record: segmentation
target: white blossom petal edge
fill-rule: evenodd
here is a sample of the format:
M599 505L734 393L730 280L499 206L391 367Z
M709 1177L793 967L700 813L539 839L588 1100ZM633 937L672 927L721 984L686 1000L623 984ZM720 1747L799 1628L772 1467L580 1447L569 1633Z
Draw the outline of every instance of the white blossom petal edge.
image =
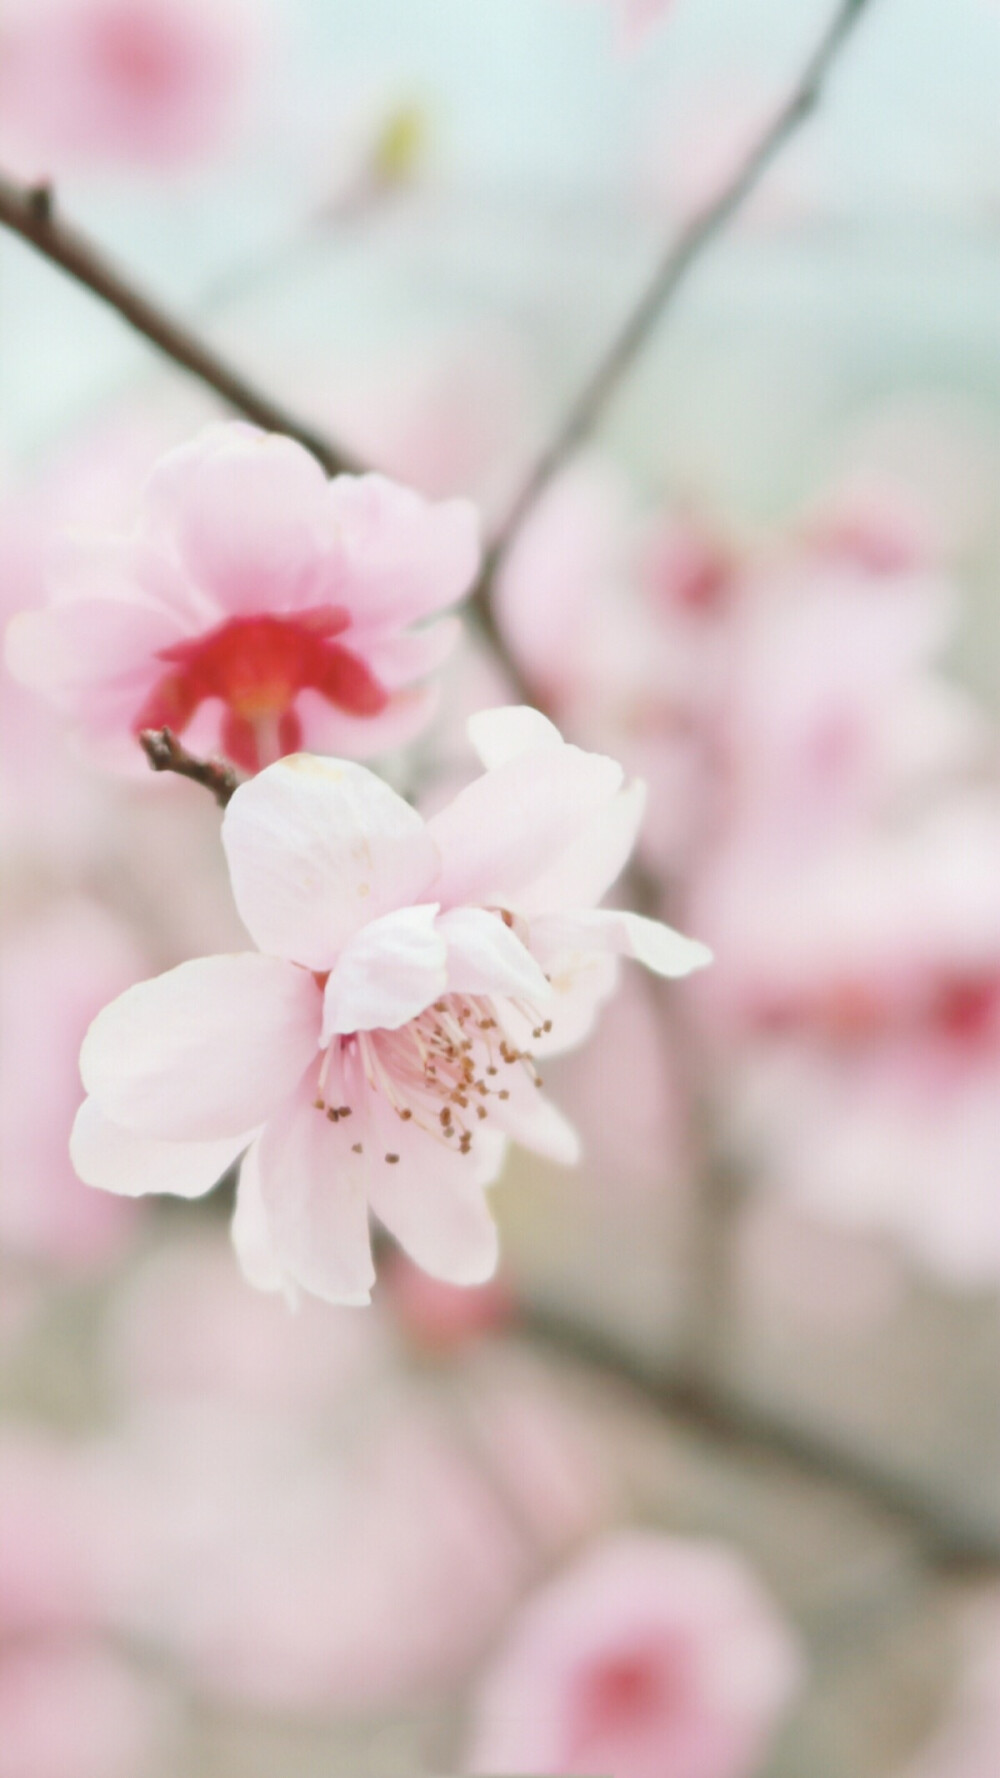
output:
M579 1157L576 1132L543 1096L535 1059L578 1043L614 984L617 955L630 956L661 975L682 976L710 961L709 951L654 921L593 906L625 862L642 813L642 787L623 787L616 763L565 744L550 723L528 709L479 712L470 728L487 770L427 823L376 776L351 762L297 754L270 767L235 791L221 830L237 906L260 950L188 963L130 991L98 1015L85 1040L80 1068L90 1097L80 1114L71 1152L86 1182L119 1193L204 1191L212 1173L244 1155L235 1245L251 1283L346 1303L368 1302L373 1276L368 1223L374 1213L418 1264L437 1277L468 1286L486 1280L496 1265L497 1240L484 1192L499 1174L509 1138L569 1165Z

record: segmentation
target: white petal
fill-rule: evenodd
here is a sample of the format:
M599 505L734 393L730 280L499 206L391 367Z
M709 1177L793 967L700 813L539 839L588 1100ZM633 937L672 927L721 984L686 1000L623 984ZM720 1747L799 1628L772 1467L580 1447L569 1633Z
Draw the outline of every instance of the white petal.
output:
M80 1065L85 1087L114 1122L141 1134L172 1140L214 1140L259 1126L275 1106L294 1091L318 1044L322 1000L310 974L278 959L247 953L195 959L126 991L94 1019L82 1046Z
M552 998L552 989L543 971L522 942L497 914L474 908L459 908L439 917L436 928L448 944L448 988L457 992L508 995L542 1006Z
M632 957L657 974L668 977L683 977L712 962L712 953L704 944L687 938L663 923L634 913L613 909L593 909L571 914L544 916L531 922L531 946L543 962L560 956L604 951Z
M502 1164L506 1141L498 1130L477 1131L472 1154L464 1156L444 1150L442 1144L407 1125L406 1145L396 1139L402 1152L398 1166L373 1157L369 1186L372 1206L378 1216L415 1263L436 1278L462 1286L483 1283L495 1272L498 1255L498 1235L484 1195L483 1184L495 1178Z
M395 1029L416 1017L444 992L448 982L446 941L434 928L439 906L435 903L398 910L370 923L348 943L329 976L324 995L322 1043L326 1044L333 1035L378 1028Z
M521 891L518 907L528 917L569 908L588 908L601 901L620 875L632 854L645 812L646 788L642 780L634 780L596 811L590 822L549 867Z
M515 1141L558 1163L569 1166L576 1165L581 1157L581 1143L577 1130L556 1106L524 1075L523 1088L507 1085L511 1095L508 1101L491 1103L490 1117ZM503 1077L508 1083L515 1071L512 1067Z
M428 830L439 847L442 863L435 893L446 907L469 905L519 906L521 891L543 874L588 827L620 788L623 771L616 761L572 747L552 744L517 755L473 781L429 821Z
M282 1291L293 1301L296 1293L288 1275L277 1258L261 1191L259 1160L259 1144L254 1143L245 1155L241 1166L231 1230L234 1248L242 1270L249 1283L258 1289L271 1292Z
M374 1276L369 1235L366 1184L367 1155L354 1152L360 1135L355 1118L332 1123L313 1103L316 1076L310 1071L309 1080L294 1101L268 1122L257 1149L262 1209L273 1241L276 1269L303 1289L335 1304L356 1305L368 1303ZM335 1099L334 1083L330 1082L330 1098Z
M528 706L509 706L476 712L467 721L467 732L471 744L486 770L491 770L524 753L544 747L562 744L562 737L556 727L540 712Z
M330 968L346 941L365 924L383 914L419 899L437 873L438 854L421 816L381 779L357 763L299 754L278 762L239 788L227 808L221 830L238 911L260 950L321 970Z
M189 1198L199 1197L215 1186L251 1138L247 1133L213 1142L165 1141L138 1135L112 1123L89 1097L77 1113L70 1141L70 1152L74 1167L84 1183L118 1194L134 1197L152 1193L166 1193Z

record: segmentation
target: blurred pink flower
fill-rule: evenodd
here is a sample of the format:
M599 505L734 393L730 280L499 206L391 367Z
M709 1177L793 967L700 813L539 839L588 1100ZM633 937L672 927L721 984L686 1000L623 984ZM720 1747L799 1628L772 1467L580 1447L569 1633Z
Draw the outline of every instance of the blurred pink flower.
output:
M479 559L474 511L461 500L433 504L377 475L328 479L305 450L290 440L235 423L214 426L161 459L148 480L136 527L128 534L81 541L64 563L54 602L45 610L21 614L8 628L7 660L15 675L40 690L114 755L141 758L133 738L141 728L169 725L202 751L218 747L248 772L304 745L353 757L376 753L412 737L430 714L432 691L412 684L438 667L458 634L454 620L410 628L458 600L470 585Z
M255 54L262 7L255 0L7 0L0 18L0 133L5 157L32 178L75 173L83 163L111 163L159 169L200 161L224 145L236 122Z
M728 1109L766 1184L831 1217L895 1234L929 1267L954 1283L985 1286L1000 1274L1000 1213L996 1190L996 1107L1000 1084L1000 933L996 917L996 885L1000 875L1000 822L994 794L966 793L887 832L854 836L793 865L784 851L724 855L691 903L721 962L700 1003L725 1059Z
M0 1251L19 1260L81 1269L106 1261L117 1253L136 1225L136 1206L98 1196L84 1188L69 1162L68 1141L80 1094L78 1064L79 1046L90 1022L100 1008L142 974L141 954L125 928L97 904L75 897L9 926L0 939Z
M11 1649L0 1654L0 1778L139 1778L161 1770L171 1719L161 1690L115 1653L81 1639L68 1643L39 1643Z
M373 1275L368 1229L369 1204L418 1265L459 1285L483 1282L494 1271L498 1238L482 1191L499 1173L508 1136L566 1163L577 1159L576 1133L537 1090L534 1058L580 1042L615 982L617 954L631 955L662 976L681 976L709 961L706 950L652 919L595 905L617 877L631 851L642 810L641 785L621 790L622 770L612 761L565 745L554 726L532 709L481 711L469 726L487 770L428 822L363 766L303 755L278 763L239 788L225 813L223 835L237 907L261 951L189 962L123 996L96 1019L83 1046L81 1068L90 1096L77 1117L71 1150L81 1177L112 1192L202 1194L248 1147L233 1233L248 1276L268 1288L300 1286L334 1302L367 1302Z
M651 26L661 18L673 4L675 0L609 0L619 20L626 42L633 43Z
M591 1551L577 1566L530 1601L512 1627L504 1648L479 1688L468 1765L475 1772L594 1774L613 1771L615 1778L750 1778L800 1679L800 1657L795 1639L740 1558L721 1547L639 1533L621 1536Z

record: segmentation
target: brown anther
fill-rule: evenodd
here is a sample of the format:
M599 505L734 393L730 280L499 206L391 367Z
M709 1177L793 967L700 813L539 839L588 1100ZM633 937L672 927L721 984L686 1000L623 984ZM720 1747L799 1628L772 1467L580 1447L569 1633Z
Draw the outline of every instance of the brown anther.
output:
M500 916L504 924L511 929L514 925L514 916L508 909L499 909Z
M359 1142L352 1145L352 1152L360 1155L363 1151L363 1144Z
M387 1163L392 1164L398 1163L400 1156L396 1153L386 1153L384 1158Z
M510 1092L506 1089L500 1089L498 1096L501 1100L508 1100L510 1097Z
M479 1105L476 1108L477 1117L481 1120L486 1119L488 1114L486 1106Z
M313 1107L318 1110L322 1111L326 1109L325 1102L321 1096L313 1100Z
M327 1108L326 1112L326 1116L329 1121L336 1123L339 1119L341 1114L338 1109L332 1108Z
M351 1114L351 1108L347 1106L342 1106L338 1108L340 1118L348 1118Z
M491 1065L487 1067L486 1072L488 1076L495 1076L498 1074L498 1070L496 1066Z
M543 1033L550 1033L552 1030L552 1019L547 1019L543 1022L542 1029Z
M439 1119L442 1125L446 1127L451 1123L452 1115L450 1108L446 1106L442 1108L439 1114Z
M412 1110L408 1108L403 1108L399 1110L398 1114L402 1121L408 1121L412 1119Z

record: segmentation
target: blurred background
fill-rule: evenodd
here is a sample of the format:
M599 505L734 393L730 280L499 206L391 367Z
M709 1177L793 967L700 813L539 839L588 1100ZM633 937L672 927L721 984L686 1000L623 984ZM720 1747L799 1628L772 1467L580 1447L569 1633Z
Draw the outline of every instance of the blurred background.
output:
M613 1771L619 1778L984 1778L1000 1769L1000 774L1000 8L990 0L870 0L819 108L683 287L592 437L528 518L498 578L495 615L510 660L568 737L616 755L651 785L640 867L644 904L714 946L715 969L667 993L630 977L587 1048L550 1068L546 1083L585 1133L585 1165L568 1173L515 1153L493 1195L505 1261L496 1285L466 1293L435 1286L387 1252L372 1310L287 1309L242 1282L228 1243L226 1191L198 1204L106 1199L75 1182L65 1153L86 1024L123 986L194 954L242 947L207 796L179 780L100 777L31 693L0 677L0 1778L258 1778ZM664 243L719 189L798 76L835 0L674 0L643 20L606 0L7 0L0 8L0 167L56 183L59 202L137 277L282 398L372 462L432 494L471 494L490 528L636 300ZM151 462L221 409L13 236L0 239L0 618L40 603L61 533L126 524ZM431 732L384 770L429 807L472 774L464 716L521 692L470 629ZM571 1692L589 1730L546 1750L495 1728ZM671 1648L673 1681L644 1691L650 1623Z

